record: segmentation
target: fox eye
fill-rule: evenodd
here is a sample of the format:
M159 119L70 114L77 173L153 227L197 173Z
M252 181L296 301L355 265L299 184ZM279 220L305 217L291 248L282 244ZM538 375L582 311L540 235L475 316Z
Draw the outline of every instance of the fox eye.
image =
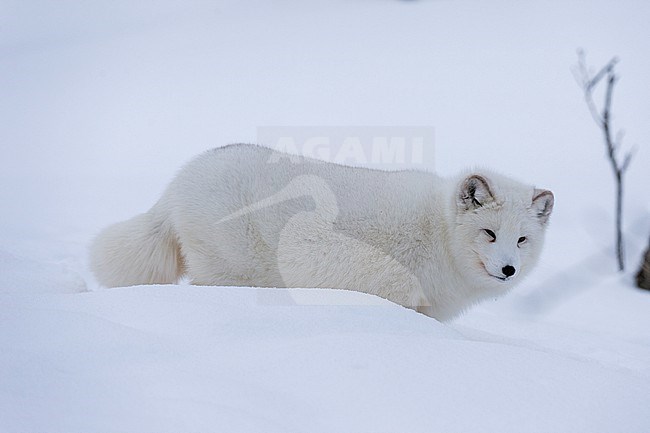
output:
M496 237L495 233L491 230L487 229L483 229L484 232L491 238L490 242L494 242L496 239Z
M522 236L522 238L521 236L518 240L518 244L521 244L527 241L527 238Z

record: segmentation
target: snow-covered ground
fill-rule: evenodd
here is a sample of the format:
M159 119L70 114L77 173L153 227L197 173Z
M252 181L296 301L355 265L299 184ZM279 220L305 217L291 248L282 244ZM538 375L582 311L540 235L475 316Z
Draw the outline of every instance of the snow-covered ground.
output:
M379 1L357 0L271 1L57 2L9 0L0 5L0 270L0 432L336 432L650 432L650 294L634 289L632 278L650 233L650 122L649 77L650 3L602 1ZM93 235L106 225L143 211L153 204L180 165L202 150L231 142L258 142L257 127L267 125L427 125L435 128L435 146L422 168L450 174L470 165L487 166L554 191L557 201L543 258L529 279L506 297L480 305L456 321L443 324L383 300L345 291L169 286L98 288L87 268L86 248ZM620 79L614 95L615 123L626 129L625 146L639 145L626 180L627 273L616 274L613 253L613 187L599 132L590 118L570 70L577 47L586 48L589 62L597 67L618 54Z

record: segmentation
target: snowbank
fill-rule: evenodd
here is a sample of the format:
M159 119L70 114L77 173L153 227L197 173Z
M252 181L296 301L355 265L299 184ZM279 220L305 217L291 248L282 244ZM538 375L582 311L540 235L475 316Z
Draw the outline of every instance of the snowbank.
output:
M406 431L411 432L525 431L530 432L645 432L650 423L647 401L650 377L642 372L598 362L588 356L536 345L533 331L527 340L482 337L467 329L455 329L385 301L364 302L365 295L341 291L317 291L313 305L286 305L286 290L177 286L151 286L109 290L75 295L1 296L2 332L0 336L0 430L10 432L203 432L207 431L258 432ZM543 336L561 341L567 337L561 327ZM325 292L332 305L319 306ZM315 291L301 291L303 302Z

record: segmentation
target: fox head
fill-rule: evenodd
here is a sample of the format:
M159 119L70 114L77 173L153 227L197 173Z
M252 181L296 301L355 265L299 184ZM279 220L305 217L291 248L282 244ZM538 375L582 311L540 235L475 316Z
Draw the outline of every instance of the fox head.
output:
M490 295L507 290L524 276L534 266L541 251L545 231L554 203L553 192L524 185L505 177L492 173L482 173L466 176L456 185L455 198L455 223L451 229L451 239L454 244L455 260L461 271L480 287L487 289L485 294Z

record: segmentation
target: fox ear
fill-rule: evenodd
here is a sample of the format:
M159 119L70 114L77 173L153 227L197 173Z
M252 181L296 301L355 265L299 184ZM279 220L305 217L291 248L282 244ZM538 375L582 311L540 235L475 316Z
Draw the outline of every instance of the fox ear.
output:
M495 199L491 191L487 180L483 177L479 175L471 175L462 182L457 198L458 208L466 211L479 208Z
M554 196L552 192L548 190L535 189L533 195L532 203L531 208L535 213L540 220L541 223L544 224L548 221L550 215L553 209L554 203Z

